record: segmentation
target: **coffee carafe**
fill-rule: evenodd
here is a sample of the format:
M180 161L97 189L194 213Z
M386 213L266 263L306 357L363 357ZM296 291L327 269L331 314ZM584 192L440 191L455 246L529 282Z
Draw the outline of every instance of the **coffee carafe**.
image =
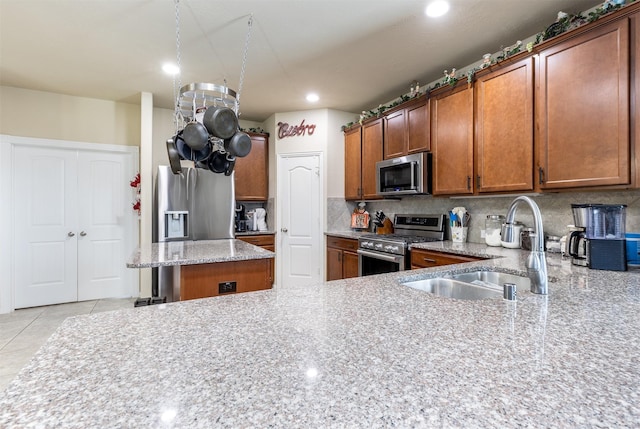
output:
M586 230L588 223L588 204L572 204L572 211L575 225L570 228L570 232L567 244L568 252L571 257L572 264L580 266L589 266L588 249L588 241L586 237Z

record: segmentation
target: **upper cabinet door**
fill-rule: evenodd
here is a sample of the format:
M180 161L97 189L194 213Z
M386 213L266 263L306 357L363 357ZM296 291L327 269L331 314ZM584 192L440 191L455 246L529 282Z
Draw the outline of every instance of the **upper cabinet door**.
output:
M362 162L362 154L361 143L362 129L360 126L347 130L344 137L345 151L345 200L356 200L361 198L362 190L361 180Z
M251 137L252 147L250 153L244 158L237 157L234 169L235 189L235 197L237 201L268 201L268 137L265 135L248 133Z
M384 159L399 157L407 154L407 138L405 118L405 110L401 109L384 116Z
M453 90L438 94L431 101L431 147L433 155L433 195L473 194L473 89L464 85Z
M479 193L488 192L517 191L531 191L534 187L533 173L534 165L533 99L534 92L533 81L533 58L526 59L502 68L478 78L475 85L476 181L476 189Z
M382 160L383 156L383 122L381 117L376 120L366 123L362 127L362 186L363 190L361 199L377 199L382 197L377 195L376 184L376 163Z
M620 19L560 43L541 52L539 56L539 73L537 81L537 96L536 113L538 128L538 160L540 189L573 188L630 184L629 107L629 19Z
M425 98L407 107L405 115L406 117L408 154L419 152L430 151L430 129L429 106L429 101Z

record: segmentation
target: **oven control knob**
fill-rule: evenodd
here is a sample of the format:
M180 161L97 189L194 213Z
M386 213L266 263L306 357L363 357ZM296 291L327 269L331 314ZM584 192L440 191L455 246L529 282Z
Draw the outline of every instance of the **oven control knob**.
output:
M379 244L381 243L377 244L374 246L376 249L383 249L383 244Z
M386 245L384 249L390 252L395 252L399 251L399 247L396 245L397 246L392 245L388 245L387 247Z

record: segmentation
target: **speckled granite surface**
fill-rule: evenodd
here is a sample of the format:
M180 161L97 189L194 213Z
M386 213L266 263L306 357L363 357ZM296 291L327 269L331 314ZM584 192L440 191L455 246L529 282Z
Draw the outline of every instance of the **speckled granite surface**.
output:
M275 253L239 240L231 239L224 239L220 240L180 241L155 243L136 249L127 261L126 265L130 268L144 268L166 266L200 264L269 258L275 258Z
M253 231L235 232L235 237L242 236L263 235L275 235L275 231L270 229L263 231Z
M47 427L178 427L182 428L293 427L317 428L436 427L479 428L534 427L640 427L640 275L636 272L608 272L575 267L557 255L548 255L549 273L555 278L546 297L519 290L517 303L500 300L464 301L443 298L403 286L399 282L487 266L522 273L527 252L476 245L445 243L428 244L462 254L501 256L473 263L190 301L70 318L57 331L0 397L0 428Z

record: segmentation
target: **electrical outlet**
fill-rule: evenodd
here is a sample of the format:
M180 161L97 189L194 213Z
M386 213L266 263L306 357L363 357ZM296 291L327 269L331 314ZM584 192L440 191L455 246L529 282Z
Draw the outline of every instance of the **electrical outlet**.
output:
M236 292L236 283L237 282L234 281L230 282L223 282L219 283L218 287L219 291L218 289L219 294L232 293Z

